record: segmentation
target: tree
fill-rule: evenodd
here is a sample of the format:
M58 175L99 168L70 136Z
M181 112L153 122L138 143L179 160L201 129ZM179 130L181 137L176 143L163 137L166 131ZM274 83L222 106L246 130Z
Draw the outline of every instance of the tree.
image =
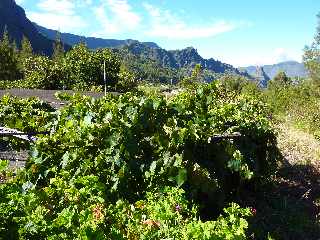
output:
M305 65L305 66L309 72L311 78L314 83L318 86L320 86L320 14L317 15L318 19L318 24L315 37L314 38L314 42L310 45L312 46L306 46L304 50L303 61Z
M23 72L24 66L25 61L29 58L33 56L33 49L31 44L28 38L24 36L23 37L21 43L21 49L18 53L19 57L18 62L20 71Z
M64 61L65 65L68 76L68 81L66 84L67 88L87 89L92 86L103 85L103 67L105 61L106 69L107 84L113 88L119 80L120 65L120 61L114 56L110 50L106 49L102 49L95 51L90 51L85 44L81 43L81 44L74 46L73 49L67 52Z
M288 77L284 71L279 71L275 77L274 77L273 81L274 81L282 85L287 85L292 83L292 81L290 77Z
M30 88L45 89L58 89L62 87L62 84L66 74L64 68L60 64L45 56L32 56L34 57L27 58L24 64L24 70L25 80Z
M61 39L61 35L60 32L57 32L56 38L54 43L53 46L53 54L52 56L53 60L57 61L61 61L64 56L64 52L65 54L63 43Z
M202 82L202 69L201 64L196 64L193 70L192 71L191 76L183 78L180 83L183 87L190 88L194 89L199 84Z
M122 65L120 69L119 76L119 80L117 84L116 85L116 91L129 91L135 88L138 84L137 78L136 78L135 74L129 71L126 67Z
M16 48L13 43L10 42L9 35L7 29L5 28L2 39L1 38L0 45L0 79L3 80L15 80L19 78L20 78L20 74L18 66L18 58L16 50Z
M237 93L248 92L250 92L254 94L255 96L259 91L258 83L259 82L250 80L245 77L237 75L231 74L224 74L220 79L219 77L218 81L224 88L225 89L229 91L233 91Z
M279 71L275 77L271 80L268 83L268 89L271 90L281 90L287 87L293 83L292 79L286 75L287 74L283 71Z
M25 59L32 56L33 54L33 49L31 44L28 38L24 36L23 37L21 43L20 58L21 56L24 60Z

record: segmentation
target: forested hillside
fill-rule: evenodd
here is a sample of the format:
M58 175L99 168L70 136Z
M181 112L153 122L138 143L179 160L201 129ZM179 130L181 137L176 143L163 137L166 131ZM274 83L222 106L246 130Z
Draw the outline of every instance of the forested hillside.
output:
M23 36L29 39L31 43L33 49L36 53L41 54L51 55L53 52L53 41L48 39L38 32L38 31L34 26L32 22L26 17L25 12L21 7L16 4L14 0L0 0L0 36L2 37L5 30L7 30L10 36L10 40L15 42L21 48L21 43ZM69 48L66 46L67 50Z
M128 40L106 39L98 38L81 36L69 33L61 33L56 30L49 29L41 26L36 23L33 23L34 25L41 34L45 36L49 39L54 40L56 39L57 35L60 35L61 39L64 43L69 45L72 46L85 42L90 49L107 48L114 48L121 47L127 45L129 45L133 43L138 42L137 40L127 39ZM148 45L146 46L156 48L160 47L155 43L151 42L144 42L143 44Z

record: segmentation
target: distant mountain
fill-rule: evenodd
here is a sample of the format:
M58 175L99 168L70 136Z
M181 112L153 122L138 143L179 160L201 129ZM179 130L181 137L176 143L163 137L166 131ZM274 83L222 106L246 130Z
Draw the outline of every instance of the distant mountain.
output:
M29 39L33 48L36 53L51 55L53 51L53 41L48 39L39 33L30 20L26 16L25 11L21 7L16 4L14 0L0 0L0 37L2 37L5 28L6 28L12 41L16 42L19 47L21 42L24 35Z
M258 77L261 81L266 82L269 80L274 78L279 71L283 71L290 77L307 77L308 75L307 71L303 64L295 61L285 61L287 62L282 62L277 64L271 65L267 65L256 67L258 66L251 66L238 69L241 71L245 71L251 76L254 78ZM262 76L261 74L261 68L263 72Z
M207 71L206 78L207 81L211 81L220 74L228 73L249 76L247 73L242 73L237 69L232 66L213 59L214 58L206 59L202 58L198 53L196 49L189 47L185 49L168 51L159 47L156 43L150 42L140 42L136 40L129 39L125 40L106 39L87 37L66 33L60 33L60 36L63 42L72 46L81 42L85 42L90 49L105 48L115 48L125 50L121 52L121 58L129 65L133 68L142 70L142 69L146 70L148 68L148 74L144 73L142 74L143 76L148 75L147 79L154 77L156 81L168 81L169 78L175 81L178 77L177 73L180 76L186 75L191 72L192 68L197 64L201 64L203 68ZM34 23L34 25L38 30L42 34L48 38L54 40L57 36L57 31L45 28ZM152 72L156 69L163 73L159 75ZM166 71L169 75L166 80L164 74ZM130 54L131 56L127 57L122 53ZM157 67L151 71L150 66ZM130 63L125 59L129 58L132 63ZM138 66L140 61L142 65ZM145 63L151 60L148 64Z
M61 41L71 46L78 44L82 42L85 42L90 49L107 48L116 48L138 42L137 40L127 39L128 40L106 39L98 38L81 36L68 33L60 33ZM40 33L48 38L48 39L55 40L57 36L57 30L54 30L43 27L35 23L33 23L34 25ZM159 47L156 43L150 42L144 42L143 44L147 45L149 47L155 48L159 48Z
M142 71L137 74L143 79L148 79L152 81L168 82L177 81L190 73L196 64L200 64L203 68L203 79L209 82L219 77L224 74L228 73L250 77L246 72L242 73L237 69L230 65L211 58L207 59L202 58L194 48L190 47L180 50L176 50L168 51L159 47L156 43L150 42L140 42L136 40L129 39L125 40L106 39L87 37L66 33L60 33L61 38L64 43L67 50L72 46L81 42L85 42L90 49L105 48L110 48L115 51L118 50L117 54L119 55L129 68L135 72ZM25 36L29 39L35 52L40 54L51 55L53 51L53 40L55 40L57 35L57 31L45 28L33 23L27 18L24 10L16 4L14 0L0 0L0 36L6 27L11 38L19 45L23 36Z
M129 70L134 73L137 79L142 80L148 82L171 83L176 83L182 78L182 74L179 70L168 67L165 67L159 64L158 62L146 57L139 55L134 54L128 51L128 49L122 48L113 48L112 50L119 58L124 66Z
M248 73L243 73L229 64L223 63L219 61L212 58L209 59L205 59L200 56L196 49L190 47L180 50L172 50L168 51L164 49L160 48L152 48L142 43L137 42L123 47L127 51L141 58L150 59L158 63L162 67L174 69L190 73L196 64L200 64L207 73L207 81L211 81L216 78L221 74L225 74L227 73L246 76L249 77Z
M168 51L161 48L153 48L143 43L136 42L129 45L114 49L113 50L119 57L127 68L136 73L138 77L147 81L158 82L175 83L191 73L196 64L201 64L203 70L201 76L204 81L209 82L220 77L225 74L241 75L250 78L250 76L246 73L242 73L230 65L213 59L203 59L198 53L196 49L189 47L185 49Z

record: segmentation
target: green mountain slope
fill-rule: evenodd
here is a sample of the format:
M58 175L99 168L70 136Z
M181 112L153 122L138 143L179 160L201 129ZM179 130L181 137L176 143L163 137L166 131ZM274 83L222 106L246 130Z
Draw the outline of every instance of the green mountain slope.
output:
M25 11L21 7L16 4L14 0L0 0L0 36L2 37L5 28L6 28L12 41L15 41L19 47L23 36L26 36L30 41L34 51L41 54L51 55L53 50L53 41L48 39L39 33L30 20L26 16Z

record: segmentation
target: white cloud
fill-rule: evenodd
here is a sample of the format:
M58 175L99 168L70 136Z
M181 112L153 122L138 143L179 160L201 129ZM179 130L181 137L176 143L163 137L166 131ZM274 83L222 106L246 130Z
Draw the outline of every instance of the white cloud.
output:
M223 33L232 31L243 25L248 25L244 22L235 23L221 20L212 22L208 24L197 25L193 24L189 24L173 14L168 10L162 10L148 3L144 3L143 6L147 11L149 15L151 22L150 30L149 28L145 33L146 35L154 37L159 37L171 39L188 39L207 38L216 36Z
M87 26L87 25L80 16L74 15L57 14L53 13L45 13L30 12L28 15L29 19L34 22L38 23L40 25L50 29L57 30L64 32L74 33L77 29L80 29Z
M65 15L73 15L74 13L75 5L74 1L68 0L42 0L37 4L38 8L42 10L43 11L53 13L62 13Z
M122 25L126 25L129 29L133 29L137 27L140 22L141 19L139 15L133 11L131 7L126 0L108 0L108 4L112 13L114 14L115 18L116 21Z
M281 48L276 48L270 51L270 53L265 55L257 56L257 58L255 62L253 62L254 64L259 65L273 64L281 62L288 61L292 60L301 61L301 58L302 54L294 52L288 49L280 47Z
M20 4L24 3L24 0L15 0L15 1L18 5L22 5Z
M87 5L92 5L93 3L93 1L91 0L84 0L84 3Z
M30 20L35 22L42 26L52 29L57 30L64 32L74 32L87 26L87 24L82 17L76 14L78 5L82 1L64 0L41 0L37 5L39 11L35 11L27 12L27 15Z
M108 0L97 7L93 9L96 15L97 19L103 29L94 35L98 36L108 36L112 34L120 34L129 31L138 30L141 20L141 16L133 10L130 4L125 0Z
M277 62L282 62L294 59L295 58L292 53L288 50L284 48L277 48L273 50L273 58L276 59Z

